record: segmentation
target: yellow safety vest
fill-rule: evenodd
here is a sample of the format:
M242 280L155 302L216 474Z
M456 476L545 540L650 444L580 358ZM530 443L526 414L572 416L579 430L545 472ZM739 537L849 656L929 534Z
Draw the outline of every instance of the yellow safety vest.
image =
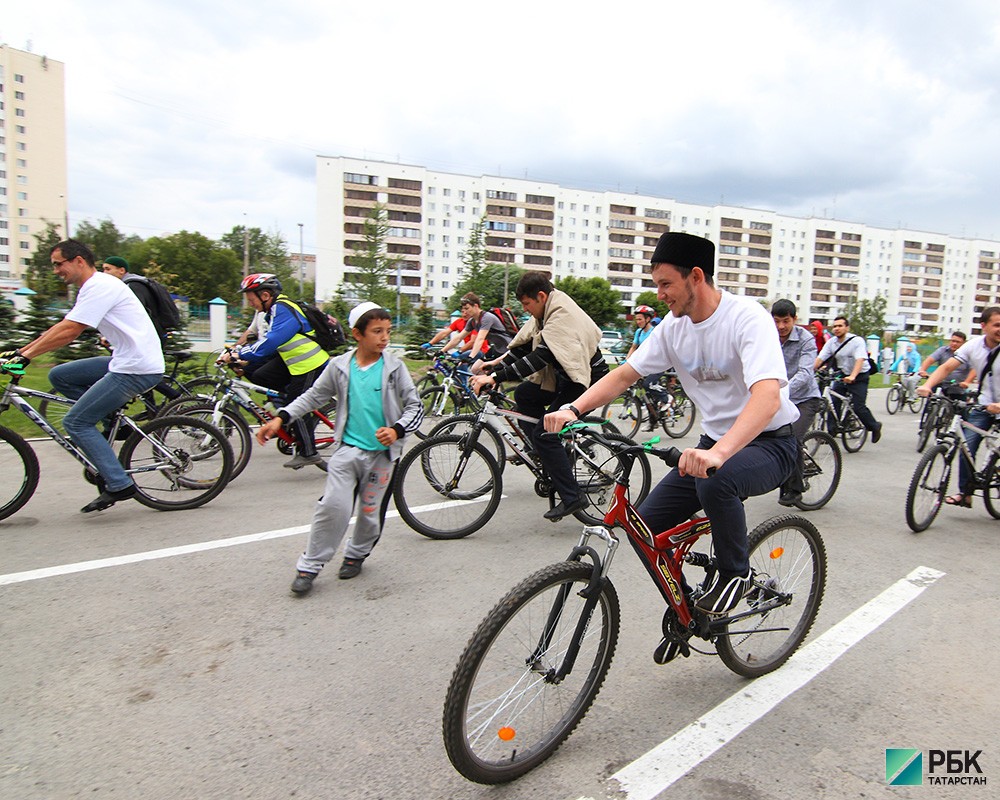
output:
M277 348L278 353L292 375L301 375L323 366L327 363L330 357L328 353L320 347L316 341L302 333L296 333L286 342ZM284 304L292 309L304 318L300 307L283 295L279 295L276 301Z

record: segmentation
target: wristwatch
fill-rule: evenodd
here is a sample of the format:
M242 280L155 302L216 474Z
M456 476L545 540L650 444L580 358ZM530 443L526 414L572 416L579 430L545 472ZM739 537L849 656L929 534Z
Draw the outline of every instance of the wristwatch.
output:
M566 410L572 411L576 415L577 419L581 419L583 415L578 408L576 408L572 403L568 403L559 407L559 411Z

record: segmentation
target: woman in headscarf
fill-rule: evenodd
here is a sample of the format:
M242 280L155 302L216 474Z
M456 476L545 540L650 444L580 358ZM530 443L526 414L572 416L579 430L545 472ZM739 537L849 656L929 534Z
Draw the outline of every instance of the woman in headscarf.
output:
M808 329L813 335L815 339L817 348L817 352L821 351L824 345L830 338L830 334L826 332L822 323L817 320L813 320L808 324Z

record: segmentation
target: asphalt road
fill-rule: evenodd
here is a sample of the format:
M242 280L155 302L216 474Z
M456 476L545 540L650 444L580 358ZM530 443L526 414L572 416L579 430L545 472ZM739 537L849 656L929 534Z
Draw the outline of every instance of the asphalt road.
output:
M277 451L258 447L247 471L210 505L194 511L161 513L130 503L87 517L77 510L94 496L74 462L47 441L36 445L42 465L40 489L23 511L0 524L0 796L7 798L445 798L449 800L638 797L613 776L673 735L709 727L712 708L752 700L758 685L730 673L716 657L695 657L659 668L650 657L658 639L662 604L629 548L622 548L611 573L622 600L623 628L608 680L587 718L551 760L514 784L494 788L470 784L451 768L441 742L441 706L454 663L479 620L511 586L539 567L563 558L577 539L579 522L546 523L525 470L508 466L501 511L485 529L463 540L438 542L418 536L393 517L360 578L339 582L334 571L320 577L311 596L295 599L288 591L314 500L323 488L322 472L283 470ZM983 750L979 762L987 779L1000 780L993 677L1000 673L997 572L1000 526L979 504L972 510L945 508L929 531L914 536L903 521L903 498L915 463L915 416L886 416L881 391L873 391L871 406L886 425L883 441L845 459L844 478L830 506L807 515L823 533L829 557L826 596L808 645L919 566L945 574L768 711L699 753L684 752L692 768L657 796L667 798L941 797L987 796L985 787L886 787L884 749L898 747ZM771 495L747 503L751 525L784 511Z

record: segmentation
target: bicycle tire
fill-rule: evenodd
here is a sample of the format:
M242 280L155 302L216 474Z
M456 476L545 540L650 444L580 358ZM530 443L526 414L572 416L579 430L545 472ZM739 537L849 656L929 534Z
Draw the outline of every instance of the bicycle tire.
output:
M852 408L848 414L843 427L840 433L843 444L846 451L852 453L858 452L862 449L868 438L869 431L863 424Z
M603 407L600 414L601 418L614 426L624 435L631 439L635 437L641 429L645 414L643 403L629 389Z
M478 415L472 414L460 414L439 422L428 432L428 438L446 435L466 435L478 421ZM502 436L492 425L484 421L477 441L485 446L497 462L498 467L501 473L505 470L506 462L506 446Z
M791 602L754 617L747 617L731 624L737 629L717 638L716 647L719 657L728 668L744 677L755 678L773 671L787 661L808 635L823 599L826 573L826 555L824 543L816 527L804 517L787 515L770 519L757 526L749 535L749 551L755 586L731 613L737 614L754 610L759 604L768 602L768 589L792 595ZM751 622L759 620L761 632L751 632Z
M948 447L940 442L924 452L915 469L908 488L906 500L905 515L908 526L916 533L926 530L932 523L939 512L947 491L951 468L947 457Z
M44 398L40 400L37 410L39 414L55 429L65 436L66 432L63 423L63 419L67 413L71 410L73 404L56 401L50 401Z
M692 428L696 418L697 410L693 402L686 394L681 392L673 394L673 404L669 410L661 412L661 424L664 431L670 438L681 438L688 434Z
M804 435L800 447L805 451L803 476L806 486L801 497L795 504L801 510L816 510L826 505L838 488L842 470L842 455L835 439L827 433L820 431L810 431Z
M461 407L461 400L455 388L438 385L419 393L419 397L424 409L424 419L415 434L420 439L426 439L429 435L430 430L444 418L458 415Z
M193 417L204 420L218 429L227 438L233 453L233 463L230 482L239 476L248 464L253 451L254 440L252 432L242 416L233 413L227 405L218 411L218 421L216 421L216 410L214 404L203 402L202 403L182 405L175 413L180 416Z
M900 384L896 383L891 386L888 391L886 397L886 406L887 412L891 415L896 414L900 409L903 402L902 390Z
M923 451L927 444L932 433L937 430L938 417L940 413L938 402L928 402L921 419L918 431L918 435L916 449L918 453Z
M321 414L329 420L329 425L319 417L314 414L315 418L315 423L312 427L313 433L314 444L318 451L331 446L336 440L334 435L336 424L336 419L337 405L336 401L332 401L317 409L316 413Z
M574 447L569 450L571 467L575 480L590 504L572 515L585 525L597 525L603 522L605 512L613 497L616 485L616 477L620 477L625 467L623 457L613 449L592 439L577 442L586 456ZM627 457L634 460L629 486L629 499L636 508L644 501L650 489L652 479L650 463L645 453L637 453ZM635 445L634 441L620 434L601 432L602 438L628 445ZM641 472L641 478L637 479L635 473L637 469Z
M995 454L990 456L983 471L983 482L984 504L987 511L993 518L1000 519L1000 457Z
M412 529L425 536L436 539L455 539L467 536L482 528L494 515L500 503L502 492L502 477L496 461L483 444L465 441L459 434L428 438L412 447L401 459L394 476L393 497L400 516Z
M0 475L3 475L2 488L0 488L0 520L6 519L18 511L30 500L37 488L40 474L40 468L37 456L25 439L13 430L0 426Z
M205 504L222 492L228 483L233 464L233 453L228 441L218 429L196 417L172 416L156 418L142 427L144 434L172 452L170 460L146 438L134 433L123 445L118 458L135 483L137 489L136 500L146 506L163 511L192 509Z
M614 656L620 625L620 607L616 590L609 580L602 584L572 671L559 682L545 679L559 667L584 613L584 600L579 593L590 584L593 569L589 565L570 560L544 567L517 585L488 613L468 642L453 672L444 704L442 727L445 749L454 768L467 779L484 784L505 783L522 776L548 759L574 730L590 708L602 686Z
M907 398L905 401L909 409L912 414L917 414L921 412L924 405L925 398L918 396L911 398Z
M208 375L191 379L182 383L182 388L190 395L212 397L216 397L220 387L220 381L216 378Z

